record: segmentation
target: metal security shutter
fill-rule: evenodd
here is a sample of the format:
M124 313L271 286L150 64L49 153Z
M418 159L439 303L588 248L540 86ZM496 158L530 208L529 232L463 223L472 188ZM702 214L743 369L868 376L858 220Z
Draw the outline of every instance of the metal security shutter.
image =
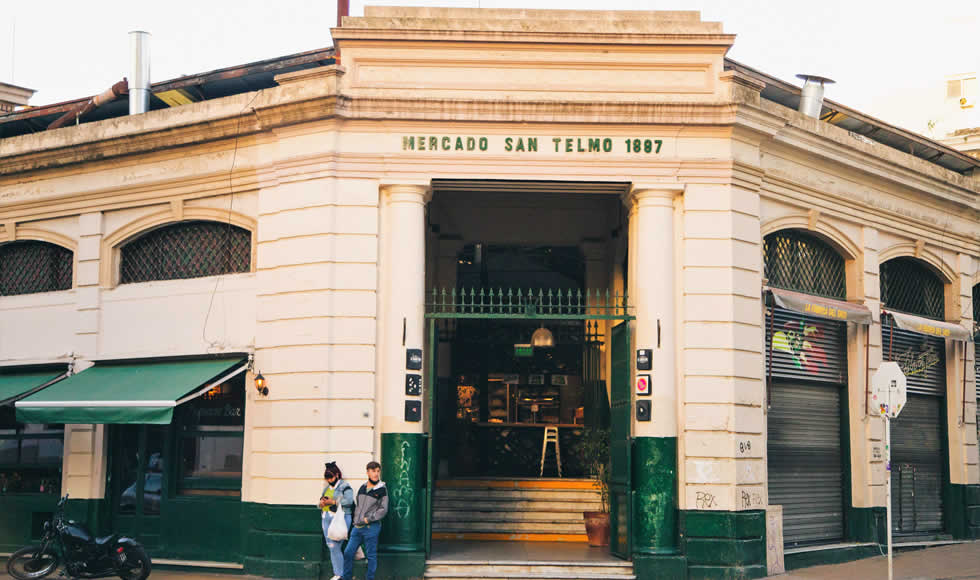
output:
M775 383L773 387L768 423L768 470L770 503L783 506L784 543L788 547L804 544L836 541L843 538L843 480L840 435L840 387L834 387L785 383Z
M846 382L846 324L812 317L808 318L801 314L773 306L770 310L775 318L766 317L767 365L770 350L772 354L772 378L821 382L838 385Z
M945 352L945 341L941 338L932 337L892 327L886 317L882 327L882 343L883 361L897 361L901 369L906 374L908 393L938 396L945 396L946 385Z
M942 443L942 430L941 426L943 398L923 395L909 395L907 403L896 420L892 422L891 438L892 444L892 483L893 533L914 533L939 532L943 530L942 494L942 462L945 456Z

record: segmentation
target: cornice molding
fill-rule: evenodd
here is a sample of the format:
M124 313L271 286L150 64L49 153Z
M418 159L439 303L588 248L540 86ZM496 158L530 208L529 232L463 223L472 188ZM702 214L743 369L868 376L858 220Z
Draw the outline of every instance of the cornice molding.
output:
M813 234L827 242L846 260L855 260L862 254L861 246L840 230L825 220L818 217L815 221L811 219L811 214L800 214L782 217L766 221L761 227L761 234L763 238L775 232L788 229L802 230Z

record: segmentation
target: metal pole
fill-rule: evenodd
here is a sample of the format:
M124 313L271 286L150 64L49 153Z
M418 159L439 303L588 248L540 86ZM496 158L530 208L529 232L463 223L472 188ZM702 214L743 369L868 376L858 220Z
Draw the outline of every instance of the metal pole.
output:
M886 515L888 563L888 580L893 580L892 530L892 500L891 467L890 432L890 420L887 411L884 416L885 424L885 439L886 481ZM891 401L889 396L889 410Z

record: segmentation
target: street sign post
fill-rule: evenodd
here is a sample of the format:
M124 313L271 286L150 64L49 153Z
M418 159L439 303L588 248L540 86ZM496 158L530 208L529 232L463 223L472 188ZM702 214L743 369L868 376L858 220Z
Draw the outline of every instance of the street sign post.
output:
M874 409L885 419L885 454L886 476L886 514L888 565L888 579L893 580L892 533L891 468L890 431L890 421L897 417L906 404L907 400L907 381L897 362L889 361L881 364L872 378L872 403Z

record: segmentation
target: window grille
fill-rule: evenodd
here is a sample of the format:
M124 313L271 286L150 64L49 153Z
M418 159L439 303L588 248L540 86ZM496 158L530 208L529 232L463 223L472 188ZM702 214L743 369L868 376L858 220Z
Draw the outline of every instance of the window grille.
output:
M845 266L843 257L827 244L815 237L796 230L784 230L766 236L764 240L764 270L769 286L815 295L839 299L846 298Z
M72 251L50 243L37 241L17 241L0 245L0 296L17 295L70 289L72 285L72 271L73 255Z
M120 284L158 280L184 279L250 271L251 253L251 233L247 230L226 223L195 221L181 223L163 227L146 234L127 244L121 249Z
M888 261L880 265L880 280L881 298L886 308L938 319L944 319L944 286L941 280L930 270L916 259L909 257L900 257Z

